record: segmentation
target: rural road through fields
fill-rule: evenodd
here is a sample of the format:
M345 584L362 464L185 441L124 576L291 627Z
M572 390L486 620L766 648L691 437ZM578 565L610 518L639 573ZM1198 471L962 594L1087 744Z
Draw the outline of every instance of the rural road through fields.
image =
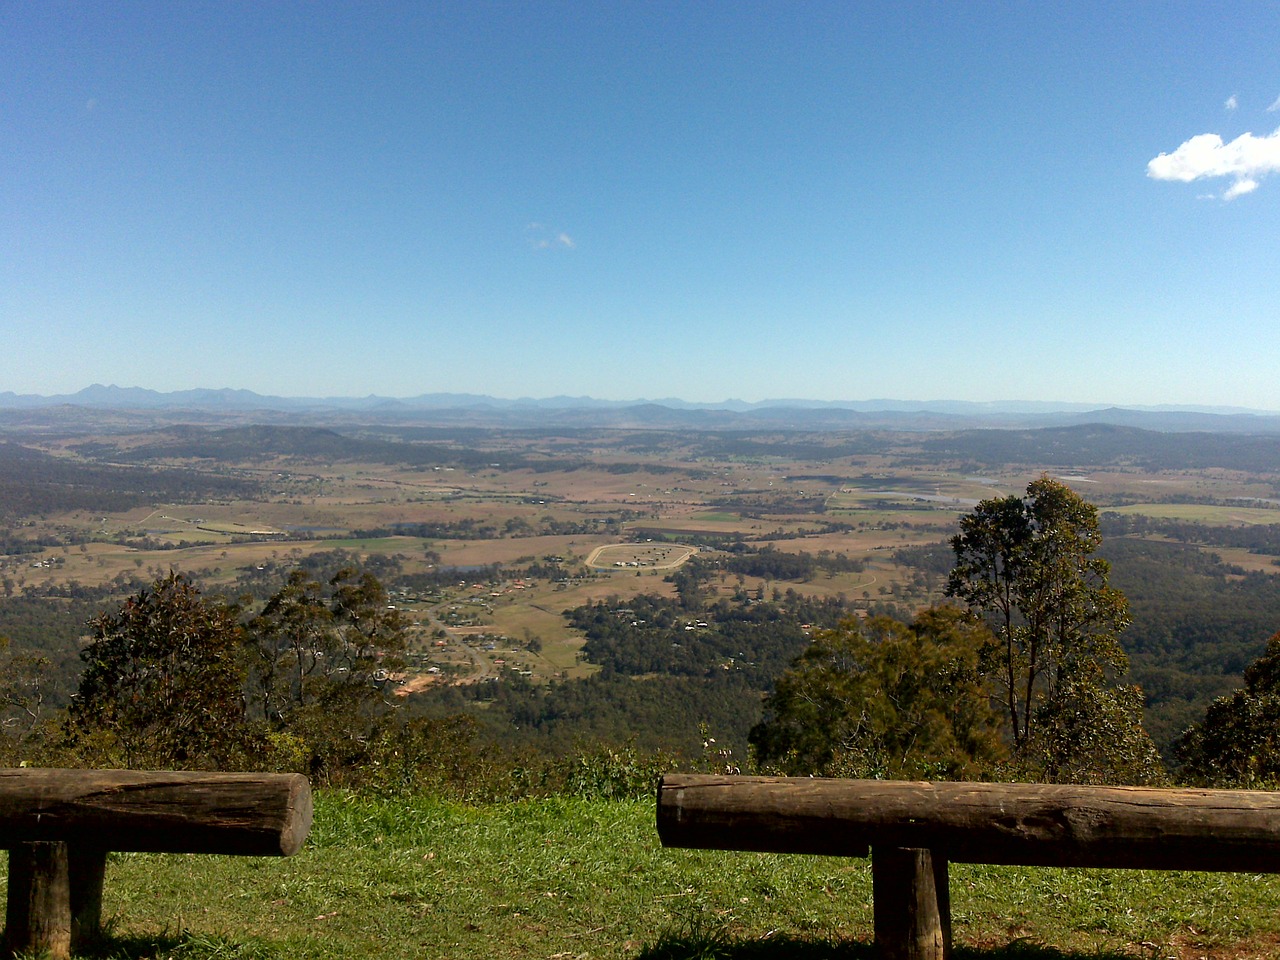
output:
M459 640L458 644L473 663L477 670L477 675L471 678L472 682L485 679L494 673L492 664L467 642Z
M443 631L449 640L466 655L476 669L476 674L463 682L473 682L482 680L494 674L493 665L458 632L452 629L437 618L432 611L426 611L426 618L428 629Z

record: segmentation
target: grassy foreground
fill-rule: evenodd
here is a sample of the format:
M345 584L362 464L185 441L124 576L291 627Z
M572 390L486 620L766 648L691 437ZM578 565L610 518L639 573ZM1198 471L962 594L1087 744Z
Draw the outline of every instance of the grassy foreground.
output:
M320 792L315 827L305 850L292 860L114 854L108 866L103 916L112 918L109 937L95 956L175 958L550 958L634 958L638 960L871 957L871 880L868 860L664 850L655 835L653 801L589 801L562 799L470 806L423 797L388 800ZM1280 879L1247 875L999 868L952 865L951 885L957 954L967 958L1232 958L1280 956Z

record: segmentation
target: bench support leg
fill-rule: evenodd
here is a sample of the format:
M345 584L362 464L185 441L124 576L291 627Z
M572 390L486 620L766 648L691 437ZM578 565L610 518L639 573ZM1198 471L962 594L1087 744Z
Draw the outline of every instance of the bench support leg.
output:
M17 844L10 850L5 939L5 947L10 953L45 954L53 960L69 960L71 945L71 910L67 843L40 841Z
M44 953L55 960L69 957L72 949L78 950L92 943L100 934L102 893L106 859L106 851L58 842L29 842L16 845L10 852L5 937L5 948L11 953L37 954Z
M881 960L948 960L951 952L950 904L946 860L927 849L872 847L874 937Z
M71 935L72 949L78 951L96 941L101 933L102 896L107 854L105 850L82 846L77 844L69 847L69 895L71 914Z

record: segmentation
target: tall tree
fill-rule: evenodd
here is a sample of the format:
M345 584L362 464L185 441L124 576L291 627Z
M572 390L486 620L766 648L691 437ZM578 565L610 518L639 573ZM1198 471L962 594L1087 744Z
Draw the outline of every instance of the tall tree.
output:
M270 730L285 730L291 716L315 698L315 690L326 671L336 668L325 663L331 647L329 632L332 616L321 585L302 570L293 570L283 587L270 597L261 612L249 622L245 637L248 654L250 714L254 719L264 721Z
M1094 554L1101 542L1096 508L1061 483L1044 476L1028 485L1025 495L985 500L960 521L960 532L951 540L956 562L948 581L947 595L960 599L985 620L997 640L988 654L988 666L1007 716L1013 745L1020 750L1033 735L1038 704L1056 699L1067 684L1119 674L1128 664L1117 638L1128 623L1127 600L1108 583L1109 564Z
M172 572L126 600L116 613L103 614L90 622L94 638L81 655L86 665L68 717L73 738L93 759L126 766L213 767L228 764L244 744L244 670L241 655L241 632L235 610L203 596L185 576Z
M1075 677L1060 685L1053 698L1037 705L1034 732L1020 753L1014 757L1009 773L1015 778L1030 778L1054 783L1160 785L1168 780L1158 751L1143 726L1143 693L1137 685L1108 685L1098 677Z
M355 762L388 712L385 692L393 675L404 667L402 655L407 643L407 622L392 606L383 585L371 574L344 567L324 585L309 578L305 571L297 570L249 623L245 634L249 665L250 713L256 720L264 722L277 743L288 741L312 774L318 775Z
M882 616L863 624L853 619L815 635L813 642L777 682L766 703L766 719L750 732L759 765L793 775L952 779L978 776L1003 756L998 723L980 674L979 656L990 634L954 607L924 610L910 626Z

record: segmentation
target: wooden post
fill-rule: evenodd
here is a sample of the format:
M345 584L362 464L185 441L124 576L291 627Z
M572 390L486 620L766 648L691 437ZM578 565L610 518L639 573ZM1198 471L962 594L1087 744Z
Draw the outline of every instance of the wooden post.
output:
M71 914L71 942L73 950L79 951L96 941L101 934L101 908L107 851L74 843L68 849L69 898Z
M0 768L0 847L10 849L6 928L3 947L11 953L42 954L61 960L92 945L100 937L103 883L108 849L121 851L289 856L299 851L312 824L312 799L307 778L294 774L210 773L198 772Z
M67 844L53 841L35 841L16 845L10 849L5 946L11 954L46 954L52 960L70 960L72 921Z
M951 949L950 903L946 860L927 849L872 846L872 862L874 913L874 936L880 960L949 960Z
M850 856L872 855L875 939L882 960L947 960L951 951L950 907L947 874L949 862L1038 866L1161 869L1280 873L1280 792L1027 784L882 781L669 774L661 779L656 822L662 843L669 847Z

